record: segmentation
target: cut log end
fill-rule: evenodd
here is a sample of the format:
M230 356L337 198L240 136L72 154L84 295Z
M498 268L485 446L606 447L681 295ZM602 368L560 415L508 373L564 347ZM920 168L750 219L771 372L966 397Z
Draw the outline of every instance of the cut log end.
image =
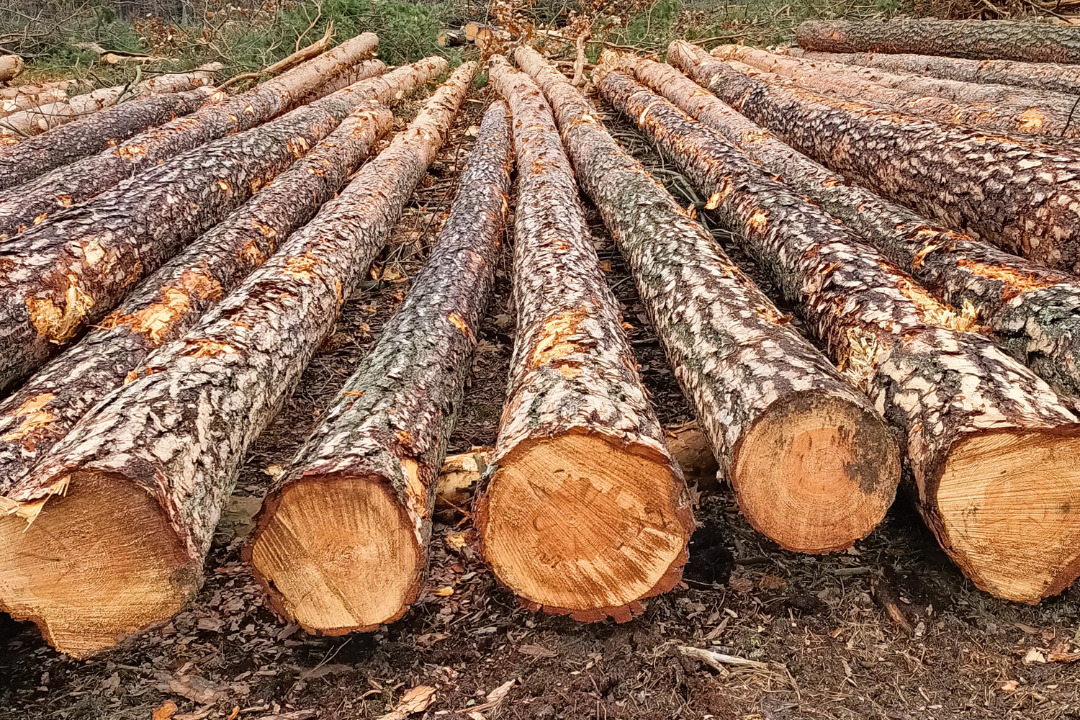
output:
M956 444L949 455L935 493L936 526L944 546L981 589L1010 600L1031 603L1061 592L1080 575L1080 438L1049 432L1000 431L972 436Z
M732 468L732 481L741 510L753 526L789 550L808 553L822 553L845 549L878 526L894 498L901 471L896 441L883 422L866 408L853 403L849 398L802 393L773 404L758 420L737 447Z
M263 509L248 556L265 586L278 613L301 624L307 631L330 635L375 630L379 625L398 619L417 596L425 559L408 516L384 480L377 478L333 477L310 475L286 486L278 497L269 498Z
M523 600L556 612L587 613L600 608L614 609L611 615L641 599L669 589L678 581L689 536L688 510L680 510L679 482L670 466L658 458L648 457L600 435L571 434L522 442L503 460L493 476L479 512L479 524L485 555L501 581Z
M69 484L66 493L49 498L29 527L24 519L13 514L0 519L0 596L5 600L3 609L16 618L34 621L52 646L73 657L83 658L115 645L122 638L176 613L197 589L197 573L156 501L144 492L133 491L129 481L109 474L82 472L61 479Z

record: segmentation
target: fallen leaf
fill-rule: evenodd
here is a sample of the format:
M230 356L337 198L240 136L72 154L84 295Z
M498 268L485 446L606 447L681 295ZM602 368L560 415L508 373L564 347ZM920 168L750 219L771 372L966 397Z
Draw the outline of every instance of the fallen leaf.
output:
M479 715L481 720L485 717L479 713L483 711L493 709L502 703L510 691L517 682L516 678L504 683L487 694L485 703L470 708L469 717L471 718L475 715Z
M171 720L178 710L178 706L173 701L169 700L164 702L161 706L154 710L152 714L152 720Z
M452 595L454 591L452 587L448 586L442 586L432 591L432 594L439 597L448 597Z
M1019 683L1015 680L1010 680L1003 683L1000 688L1002 692L1011 693L1017 690Z
M1030 648L1023 659L1023 664L1045 664L1047 661L1046 656L1036 648Z
M534 657L547 658L557 657L558 653L542 646L530 644L520 645L518 649L522 654Z
M391 712L381 716L378 720L402 720L410 715L422 712L432 704L436 692L434 687L422 685L413 688L405 693Z

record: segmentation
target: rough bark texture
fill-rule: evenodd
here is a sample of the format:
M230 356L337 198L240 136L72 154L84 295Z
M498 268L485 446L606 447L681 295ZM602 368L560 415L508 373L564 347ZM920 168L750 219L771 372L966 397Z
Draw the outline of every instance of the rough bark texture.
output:
M684 391L715 450L724 475L731 479L742 509L754 526L787 548L811 553L843 549L870 532L880 521L893 500L900 475L897 445L867 399L841 378L830 362L787 324L788 320L724 253L703 227L688 217L675 200L624 152L598 122L596 111L583 95L533 49L522 47L515 52L518 64L537 80L550 101L579 181L598 208L630 267L643 302ZM793 403L847 406L852 410L856 451L833 485L829 466L806 467L816 491L803 494L804 477L785 477L789 494L779 503L775 489L762 490L763 474L745 474L737 459L746 459L747 441L760 420ZM797 438L789 448L753 448L752 454L773 454L778 464L790 469L789 452L806 452ZM821 497L831 490L842 497ZM824 432L816 440L825 445Z
M957 308L974 309L978 323L992 330L995 340L1061 392L1080 397L1080 285L1074 279L961 234L949 230L863 188L847 184L843 178L786 145L668 65L643 59L625 58L639 80L666 97L698 121L719 132L772 173L846 223L944 301Z
M206 551L246 450L280 406L323 339L331 332L340 308L383 245L403 206L443 142L476 68L467 62L435 93L410 127L354 176L354 180L307 225L288 238L278 252L182 338L160 347L130 382L101 402L32 474L7 495L13 514L1 520L0 605L17 617L34 619L56 648L80 658L115 644L118 637L170 616L197 591ZM86 539L84 509L99 511L93 538ZM38 553L32 561L20 560L30 547ZM35 518L28 528L18 516Z
M514 282L517 328L507 398L500 426L494 464L498 465L477 505L476 522L484 552L497 577L532 609L571 614L579 620L598 620L608 616L627 621L640 609L640 599L670 590L679 581L693 521L683 477L667 451L662 432L638 375L636 362L623 331L616 302L604 279L569 165L551 111L538 87L524 74L513 70L503 57L492 57L488 76L512 109L518 177L515 229ZM511 563L515 537L496 539L494 533L510 515L519 497L523 508L530 500L519 493L502 504L498 499L515 487L512 473L547 442L555 447L556 462L568 463L536 474L536 531L530 534L522 563ZM649 466L652 477L606 477L596 485L578 475L590 470L571 466L572 455L559 453L563 439L571 449L580 435L611 447L612 458L597 455L590 458L596 478L603 476L608 458L614 464L636 457ZM654 517L638 524L640 509L633 500L646 480L656 487ZM598 527L574 527L582 505L591 506ZM641 561L633 575L616 573L623 556ZM559 490L572 487L589 498L560 496ZM593 561L609 563L596 578L590 571ZM629 507L606 508L617 497L625 497ZM554 561L566 544L570 545L562 561ZM605 533L605 538L588 537L593 530Z
M321 56L263 83L255 88L133 137L114 148L52 171L8 191L0 202L0 241L66 207L92 197L145 170L156 166L180 153L219 138L253 128L282 113L326 94L323 89L335 76L349 71L352 66L375 51L378 39L373 34L365 33L342 44ZM381 74L385 66L377 60L363 64L368 77Z
M145 98L157 95L188 91L213 83L213 73L208 71L195 72L163 76L144 81L134 88L124 85L98 89L88 93L67 98L14 113L0 119L0 135L25 137L39 134L111 107L127 98Z
M435 486L458 411L481 321L492 292L493 275L504 237L513 154L508 110L498 101L487 110L449 216L425 266L392 319L383 327L379 342L346 383L277 486L265 497L247 553L279 614L311 630L331 634L373 629L399 618L416 599L426 565L436 495ZM368 555L370 563L356 560L363 548L387 547L392 537L399 551ZM366 499L373 493L388 497L388 512L372 512ZM373 514L370 525L355 520L365 512ZM305 504L314 504L319 510L307 514Z
M796 196L718 135L690 119L676 107L618 72L611 72L600 81L600 93L643 130L707 197L728 224L738 230L743 245L772 275L783 294L798 304L812 330L844 371L868 392L879 410L903 434L918 507L944 549L980 588L1009 599L1032 602L1065 589L1080 573L1080 527L1068 505L1077 499L1080 422L1048 385L981 335L957 330L966 324L952 309L935 301L903 272L820 209ZM1024 489L1002 504L1017 516L1003 526L996 495L1013 486ZM1040 520L1025 526L1027 513L1038 513ZM1043 461L1052 464L1052 477L1043 476ZM1059 525L1049 519L1056 512Z
M375 141L389 129L393 116L376 101L365 101L320 144L223 221L143 281L119 307L76 344L42 368L0 404L0 495L4 494L33 468L94 404L123 383L154 349L181 336L211 307L275 252L278 242L311 219L323 203L331 199L370 152ZM385 80L405 80L397 70L385 76Z
M894 73L904 73L969 83L998 84L1075 95L1080 95L1080 66L1051 63L1036 63L1006 60L977 60L929 55L872 53L832 53L808 51L793 46L785 51L788 55L815 61L835 62L883 70Z
M1049 24L1006 21L960 21L898 18L886 21L875 20L857 21L805 21L796 31L798 46L809 50L833 52L870 52L939 55L977 59L1002 59L1049 63L1080 63L1080 28Z
M755 69L790 79L799 86L854 101L887 105L903 112L952 124L960 124L1019 134L1074 138L1080 135L1080 117L1076 117L1078 97L1060 93L1024 91L1005 85L987 85L896 74L874 69L773 54L760 49L724 44L712 50L712 55L724 60L739 61L732 65L741 70L743 62Z
M104 150L150 127L166 123L179 116L191 113L208 103L222 101L225 95L216 93L211 87L192 91L160 95L132 101L95 113L4 149L0 149L0 191L14 187L51 170Z
M1043 145L1035 141L947 126L861 104L841 101L797 88L767 83L737 72L689 43L677 41L669 49L668 60L754 122L780 135L790 145L859 184L956 229L1047 266L1080 271L1080 154L1068 147Z
M35 368L89 324L99 321L144 275L157 269L187 242L216 223L333 130L360 102L372 98L387 100L402 92L400 88L380 78L365 80L235 137L227 137L183 154L86 203L30 229L0 246L0 339L14 344L0 350L0 388ZM402 71L429 79L446 69L446 60L432 57Z

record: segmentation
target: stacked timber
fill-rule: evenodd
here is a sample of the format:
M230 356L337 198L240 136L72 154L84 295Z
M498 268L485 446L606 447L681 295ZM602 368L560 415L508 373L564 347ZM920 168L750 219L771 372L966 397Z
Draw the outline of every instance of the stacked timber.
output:
M489 78L512 111L518 176L513 272L517 327L508 392L492 462L496 468L476 502L475 520L485 558L498 579L528 607L592 622L610 616L624 622L641 610L641 599L671 590L680 580L693 520L683 476L665 446L662 430L651 407L623 329L616 302L605 282L574 180L550 109L536 84L497 54L489 62Z
M955 229L1046 266L1080 272L1080 151L1065 145L1043 145L1033 139L986 133L940 123L748 77L690 44L678 40L669 47L668 61L754 122L779 135L789 145L865 187Z
M369 154L375 141L387 131L392 117L380 104L392 104L417 87L434 80L446 68L444 61L429 59L364 82L361 87L368 95L331 135L236 211L146 279L118 307L69 350L52 360L0 404L0 495L19 481L65 436L88 409L123 382L153 350L183 334L210 307L273 254L279 241L304 224L343 186L349 176Z
M0 119L19 111L64 99L69 95L68 90L79 87L79 82L74 80L62 80L0 88ZM0 136L0 140L6 139Z
M750 75L758 75L753 69L763 71L759 77L776 81L776 75L789 79L801 87L860 102L886 105L899 111L948 123L957 123L1004 132L1074 138L1080 136L1080 122L1073 122L1078 97L1061 93L1035 92L1002 85L987 85L902 75L837 63L813 61L770 53L760 49L724 44L714 49L711 55L732 62L731 66Z
M1001 59L1046 63L1080 63L1080 27L1006 21L959 21L897 18L886 21L871 20L861 21L806 21L797 28L796 37L799 46L808 50L835 52L909 53L950 56L974 59Z
M461 401L481 320L492 293L494 270L502 250L513 156L509 112L497 101L486 112L450 214L425 266L392 319L383 327L379 342L347 381L311 437L265 500L246 553L279 613L308 630L331 634L375 629L400 617L418 596L427 563L437 480Z
M540 84L552 106L579 181L598 208L629 265L644 304L684 392L734 488L741 511L755 527L787 549L811 553L845 549L878 525L893 500L900 475L897 443L866 398L842 378L828 360L799 335L750 279L727 257L704 228L685 214L676 201L621 149L599 123L597 111L569 81L529 48L518 48L516 62Z
M34 620L52 645L78 658L114 645L119 638L172 615L197 591L215 526L231 491L244 453L276 412L320 344L332 331L338 312L383 244L408 198L446 136L475 72L475 64L466 63L435 93L411 125L356 174L350 184L307 225L291 235L271 258L184 336L159 348L129 382L96 406L34 472L7 495L10 514L0 522L0 605L14 616Z
M784 50L787 55L808 60L840 63L878 69L890 72L972 83L1006 85L1053 92L1080 95L1080 66L1055 63L1037 63L1007 60L976 60L930 55L874 53L838 53L809 51L795 47Z
M0 241L66 208L94 196L147 169L155 167L182 152L219 138L253 128L295 107L325 95L324 87L375 51L378 41L374 34L364 33L309 61L248 91L132 137L114 148L53 170L7 191L0 203ZM382 73L383 64L373 61L362 65L367 77Z
M619 72L609 72L598 83L603 96L640 127L705 196L737 234L736 238L770 273L783 294L798 305L810 328L846 374L861 386L903 438L917 506L942 547L977 586L999 597L1031 603L1062 591L1080 575L1080 517L1073 511L1080 497L1080 421L1048 385L982 335L971 332L971 321L931 297L901 270L818 207L801 199L717 134L692 120L676 107Z
M374 77L292 111L275 120L236 136L226 137L180 155L83 204L42 222L0 246L0 338L19 343L0 350L0 388L34 369L87 326L103 318L144 275L157 269L186 243L223 218L333 130L353 109L376 93L387 98L403 92ZM427 78L446 69L446 61L438 57L419 62L417 72Z
M14 55L2 55L0 58L0 82L7 83L23 72L25 64L21 57Z
M717 131L783 181L847 224L941 299L957 308L973 308L978 323L991 330L996 341L1060 391L1080 397L1080 284L1075 279L950 230L855 185L784 144L670 66L633 56L612 57L609 53L603 61L630 68L639 81L665 97L701 123Z

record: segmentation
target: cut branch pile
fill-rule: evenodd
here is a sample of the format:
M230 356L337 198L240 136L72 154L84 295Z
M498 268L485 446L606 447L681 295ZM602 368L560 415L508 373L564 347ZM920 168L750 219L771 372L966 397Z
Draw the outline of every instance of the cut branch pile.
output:
M551 110L537 85L497 54L489 62L489 78L511 107L518 169L518 199L515 218L514 281L517 328L510 380L493 462L496 467L477 503L475 519L485 557L497 578L530 608L592 621L610 616L624 622L641 610L641 599L667 591L679 583L693 521L683 477L664 444L663 433L651 407L620 320L618 306L605 281Z
M0 241L42 220L64 208L92 197L145 170L156 166L182 152L219 138L253 128L293 108L327 94L326 84L375 51L378 41L374 34L364 33L338 46L332 50L250 90L135 136L114 148L53 170L6 192L0 203ZM367 78L381 73L385 67L378 60L361 64Z
M247 448L274 415L322 341L331 333L340 309L385 241L401 210L444 139L475 73L475 63L464 63L432 97L411 126L362 169L336 199L328 202L311 222L288 238L277 252L185 336L158 349L135 378L101 402L32 474L7 495L11 513L0 521L0 605L14 616L35 620L53 646L78 658L114 645L119 637L171 616L196 593L212 535Z
M733 485L742 512L756 528L786 548L808 553L845 549L879 524L894 497L900 474L897 444L866 398L845 381L826 358L799 335L752 281L727 257L704 228L686 215L673 198L618 146L598 122L596 110L572 84L531 49L518 48L516 62L540 84L551 103L579 181L597 206L630 267L644 304L683 389Z
M379 342L349 379L278 485L266 496L247 554L279 613L309 630L330 634L372 629L400 617L417 598L427 562L437 480L462 397L481 320L492 292L494 269L502 249L513 159L509 113L498 101L487 110L449 216L425 266L393 318L383 327Z
M618 72L609 72L599 83L601 94L642 129L682 171L738 233L736 238L773 278L787 299L797 303L810 328L849 377L863 387L904 439L916 504L943 548L978 587L1000 597L1031 603L1060 592L1080 575L1080 517L1072 510L1080 499L1080 421L1049 386L983 336L964 330L970 323L930 297L903 272L820 209L796 196L717 134L695 122L670 103Z

